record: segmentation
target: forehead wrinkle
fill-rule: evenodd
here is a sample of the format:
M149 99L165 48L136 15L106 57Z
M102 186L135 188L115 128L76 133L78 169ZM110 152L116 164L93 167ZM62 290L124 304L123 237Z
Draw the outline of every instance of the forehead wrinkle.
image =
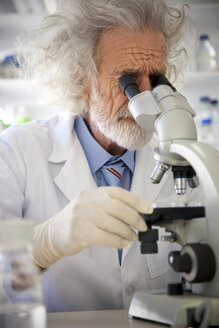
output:
M125 55L130 55L139 54L145 56L149 54L152 54L153 56L160 57L166 53L166 48L164 47L157 49L159 48L149 48L139 47L135 46L137 47L125 47L123 48L119 47L116 49L111 49L113 50L112 52L115 57L117 57L117 56L121 58L121 53L123 53Z
M118 50L114 52L114 56L115 60L119 59L120 61L121 57L121 50L125 53L123 54L132 57L133 57L134 60L137 61L141 60L142 61L151 59L157 62L163 57L165 57L165 48L163 49L147 49L139 47L131 47L133 48L127 47L129 48L118 48Z
M162 59L162 55L159 56L154 53L147 53L145 54L132 52L132 56L135 62L138 62L139 64L144 66L145 65L150 63L151 64L158 64L160 60L161 57Z
M142 48L129 48L128 51L125 52L125 55L130 56L131 56L135 59L133 60L147 60L151 58L152 59L155 61L162 59L162 57L165 57L165 52L164 50L150 49L145 51L141 51ZM120 60L121 56L121 52L118 51L115 55L115 59L119 58Z
M150 62L152 61L149 60L145 61L145 57L142 59L133 61L127 60L127 62L118 66L114 67L110 75L113 76L119 75L124 72L127 71L133 72L133 74L138 72L141 73L148 73L150 69L150 73L153 73L159 71L165 72L165 64L163 63L162 62L160 66L154 67L153 68L154 64L157 64L157 61Z
M137 46L138 45L134 46L136 45L130 47L130 46L125 45L124 48L123 46L122 48L120 43L117 48L116 46L114 49L111 47L115 52L117 52L121 50L127 53L130 49L145 52L153 51L158 52L164 52L166 51L166 47L165 46L159 47Z
M130 54L134 56L139 55L144 57L145 56L151 55L157 57L161 58L160 57L165 54L165 50L163 49L164 50L159 49L155 49L151 48L152 49L136 48L130 48L128 49L132 50L125 53Z

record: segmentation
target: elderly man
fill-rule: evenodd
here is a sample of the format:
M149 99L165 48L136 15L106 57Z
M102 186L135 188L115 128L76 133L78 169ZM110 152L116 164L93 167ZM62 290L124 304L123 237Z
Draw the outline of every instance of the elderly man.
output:
M27 52L21 54L25 72L49 89L54 101L67 108L68 112L62 115L10 128L0 136L0 218L18 217L35 219L33 259L42 269L46 302L48 311L64 311L127 308L135 290L165 289L169 271L165 254L167 250L162 246L158 255L141 255L137 235L138 231L144 231L148 228L139 213L150 213L153 209L151 204L160 192L160 186L151 185L148 179L154 166L152 149L155 142L150 133L140 128L133 119L127 107L128 100L118 87L118 78L125 73L132 73L142 91L150 89L150 77L159 72L173 78L184 59L186 52L180 40L189 22L183 9L170 8L164 0L67 0L61 1L56 13L48 17L40 28L21 40L21 49Z

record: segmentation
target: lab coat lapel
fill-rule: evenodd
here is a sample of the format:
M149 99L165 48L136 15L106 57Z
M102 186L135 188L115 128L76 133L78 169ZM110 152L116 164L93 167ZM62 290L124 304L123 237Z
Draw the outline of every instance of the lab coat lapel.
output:
M66 197L71 200L81 191L88 188L96 187L96 184L91 173L86 157L83 150L77 137L75 135L75 141L73 146L67 159L65 164L59 173L54 180L56 184Z
M49 161L58 164L63 165L57 176L54 178L54 182L66 197L71 201L81 190L86 189L90 187L96 187L96 184L91 173L87 160L82 147L73 128L74 122L74 117L70 115L61 120L54 132L54 141L53 152L50 157Z

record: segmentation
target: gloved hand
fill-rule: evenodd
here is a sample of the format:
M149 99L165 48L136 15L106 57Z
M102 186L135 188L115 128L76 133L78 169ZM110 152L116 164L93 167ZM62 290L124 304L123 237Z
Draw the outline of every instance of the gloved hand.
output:
M141 231L146 231L147 227L145 222L139 213L151 213L153 210L152 206L146 201L138 196L119 187L100 187L98 188L85 190L79 193L70 203L54 216L42 224L35 226L34 231L34 244L32 257L37 264L41 267L46 268L61 258L66 256L70 256L92 245L101 245L116 248L124 248L129 246L131 242L138 239L138 237L134 230Z

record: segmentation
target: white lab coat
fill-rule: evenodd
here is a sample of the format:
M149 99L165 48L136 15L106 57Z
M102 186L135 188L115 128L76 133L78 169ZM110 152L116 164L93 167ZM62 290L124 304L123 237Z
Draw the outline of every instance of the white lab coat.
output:
M21 126L15 126L4 131L0 138L0 218L16 217L33 218L36 224L40 224L59 211L82 190L88 188L96 188L95 182L90 171L84 152L73 128L74 118L70 113L66 113L49 119L29 123ZM160 243L159 254L151 255L141 255L140 250L140 244L136 240L130 248L123 251L121 267L119 263L117 249L101 246L92 246L73 256L64 258L58 261L43 273L45 300L48 311L60 311L91 310L127 308L135 290L166 289L166 283L174 278L168 265L167 258L170 243ZM132 184L131 191L152 202L158 194L162 185L152 185L148 179L155 165L152 152L151 143L136 152L136 164Z

